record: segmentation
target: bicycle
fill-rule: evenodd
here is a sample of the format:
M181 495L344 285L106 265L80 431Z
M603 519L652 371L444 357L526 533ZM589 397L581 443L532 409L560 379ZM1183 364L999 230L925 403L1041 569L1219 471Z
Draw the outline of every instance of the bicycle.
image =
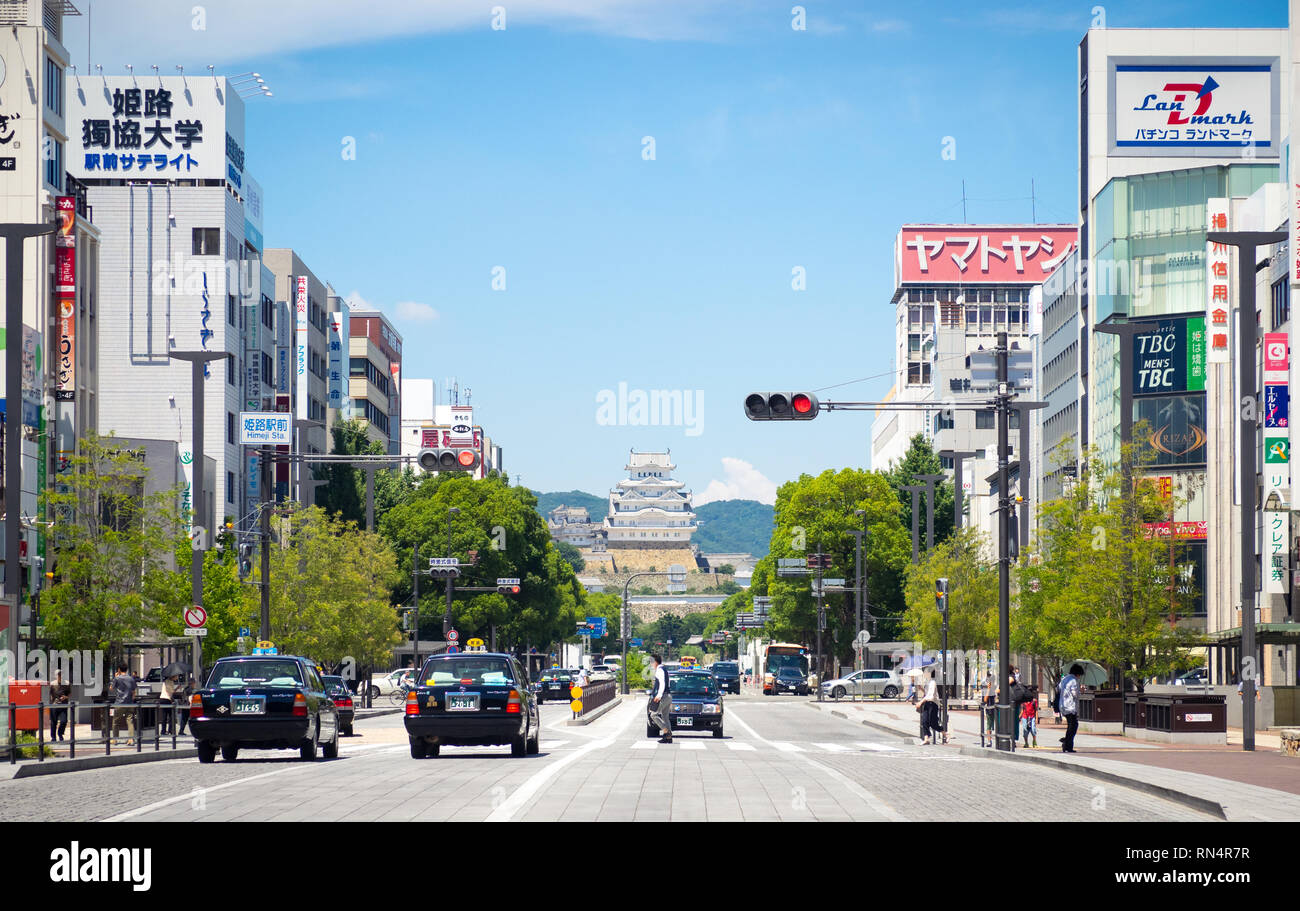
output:
M410 692L415 689L414 684L403 682L390 694L389 698L392 705L404 705Z

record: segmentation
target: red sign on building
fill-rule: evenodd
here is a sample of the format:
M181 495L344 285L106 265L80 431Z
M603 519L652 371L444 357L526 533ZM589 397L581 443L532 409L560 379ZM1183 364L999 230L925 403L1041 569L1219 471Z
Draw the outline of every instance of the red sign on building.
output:
M1064 225L903 225L898 235L895 248L896 284L929 282L936 283L1042 283L1074 248L1077 240L1077 227Z

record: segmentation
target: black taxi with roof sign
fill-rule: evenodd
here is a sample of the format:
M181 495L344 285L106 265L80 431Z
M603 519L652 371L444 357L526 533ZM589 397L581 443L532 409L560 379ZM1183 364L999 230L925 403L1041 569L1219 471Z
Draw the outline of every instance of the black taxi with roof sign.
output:
M473 651L433 656L426 660L413 689L408 693L404 718L412 758L438 756L442 745L468 746L509 745L513 756L536 754L540 748L540 711L525 670L511 654Z

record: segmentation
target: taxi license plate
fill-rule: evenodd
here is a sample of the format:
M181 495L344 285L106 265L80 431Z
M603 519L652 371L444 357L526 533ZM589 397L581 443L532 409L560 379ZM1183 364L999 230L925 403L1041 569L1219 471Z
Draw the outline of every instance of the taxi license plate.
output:
M472 694L448 694L447 699L447 711L477 711L479 708L479 694L474 693Z
M676 718L676 723L681 727L693 727L693 718L688 716Z
M265 714L265 696L258 696L256 697L233 697L231 700L231 712L235 715L244 715Z

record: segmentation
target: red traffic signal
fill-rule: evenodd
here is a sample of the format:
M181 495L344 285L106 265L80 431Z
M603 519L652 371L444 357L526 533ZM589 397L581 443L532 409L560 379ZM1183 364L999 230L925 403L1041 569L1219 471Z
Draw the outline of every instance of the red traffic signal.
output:
M756 392L747 396L745 402L745 412L748 419L756 421L785 420L811 420L819 414L820 406L817 398L810 393L798 392L791 393L781 392Z
M480 462L480 457L477 451L468 448L458 449L422 449L417 456L417 462L421 469L427 472L472 471L478 467Z
M520 591L520 586L516 584L517 585L498 585L497 590L498 594L507 595L518 595Z

